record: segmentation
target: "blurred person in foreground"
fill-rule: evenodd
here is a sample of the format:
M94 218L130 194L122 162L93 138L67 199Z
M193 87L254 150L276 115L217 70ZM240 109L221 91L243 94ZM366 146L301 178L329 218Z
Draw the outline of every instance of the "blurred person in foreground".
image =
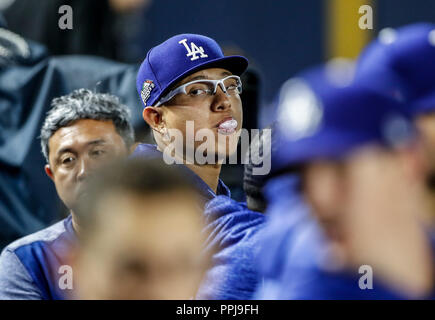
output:
M431 209L431 215L428 220L433 236L435 246L435 119L435 24L427 23L416 23L396 29L388 28L381 31L377 39L373 41L361 55L358 62L357 77L363 81L367 79L372 79L372 81L367 81L374 90L378 90L398 96L408 104L420 136L420 146L424 156L427 174L426 179L427 192L426 200ZM381 82L377 76L381 73L388 76L390 80Z
M209 263L209 256L202 253L204 240L202 210L199 205L197 192L176 167L168 167L162 161L134 159L110 165L96 174L78 208L78 214L83 223L79 237L80 246L72 256L72 268L74 272L74 298L85 299L190 299L195 296L200 282Z
M15 241L4 249L0 257L0 299L64 299L64 290L68 291L72 288L59 288L59 281L62 275L60 268L66 260L69 247L73 245L81 228L81 222L75 212L79 197L84 194L89 178L97 167L112 159L126 157L134 141L134 133L129 120L129 113L127 107L121 104L118 98L109 94L95 93L85 89L80 89L52 101L52 109L48 112L41 130L41 149L46 160L45 171L47 175L54 183L59 197L70 211L70 215L54 225Z
M149 51L139 70L137 78L137 89L144 106L143 119L151 127L156 145L139 144L135 150L133 156L145 158L163 158L166 163L179 165L188 179L192 180L203 200L206 225L205 229L210 236L206 239L206 250L216 249L212 259L212 266L207 272L205 280L198 291L197 299L250 299L258 283L256 267L253 262L257 243L257 233L264 221L264 215L247 209L245 204L232 201L230 191L219 178L222 165L225 159L235 154L242 126L242 105L240 95L242 91L242 84L239 77L246 69L248 65L247 59L241 56L225 56L217 43L212 39L205 36L193 34L180 34L167 40Z
M286 230L277 229L277 224L269 223L267 242L263 243L259 260L261 273L265 276L266 287L256 297L263 299L390 299L429 298L433 291L433 258L430 242L422 223L428 211L422 200L424 192L424 173L409 112L404 105L394 99L365 88L352 80L351 72L328 64L307 71L285 83L281 89L277 119L278 123L277 148L272 154L272 172L274 177L266 186L266 193L271 199L270 213L273 217L281 209L280 219L285 219ZM360 272L362 265L374 272L366 283ZM268 247L271 243L280 248L272 258ZM280 264L266 262L271 258L279 260ZM278 232L274 238L271 228Z

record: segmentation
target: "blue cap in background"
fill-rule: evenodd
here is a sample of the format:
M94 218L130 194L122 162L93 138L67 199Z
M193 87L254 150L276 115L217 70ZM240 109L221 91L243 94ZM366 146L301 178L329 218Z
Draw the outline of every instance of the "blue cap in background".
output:
M407 103L412 113L417 114L435 110L435 25L428 23L418 23L395 29L389 28L382 30L377 38L363 52L358 59L356 75L356 80L361 81L374 90L400 98Z
M344 71L342 67L336 67L328 64L311 69L288 81L282 87L279 100L276 149L272 153L272 171L275 172L316 160L325 159L341 159L356 148L369 144L377 144L387 147L394 147L403 143L413 137L414 131L409 110L397 100L374 91L353 81L353 77L343 81L346 74L351 74L351 71Z

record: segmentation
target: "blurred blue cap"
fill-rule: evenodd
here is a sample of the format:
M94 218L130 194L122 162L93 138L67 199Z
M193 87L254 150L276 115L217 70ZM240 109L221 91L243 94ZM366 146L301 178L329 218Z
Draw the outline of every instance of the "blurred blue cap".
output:
M287 81L281 88L277 116L276 150L272 152L272 171L275 172L319 159L340 159L355 149L367 144L378 144L388 147L395 147L409 140L413 135L414 130L411 121L411 115L402 103L386 95L381 94L353 81L352 70L348 70L350 66L346 67L327 64L309 70L294 78Z
M137 90L145 107L154 105L167 91L170 87L185 77L200 70L207 68L224 68L236 75L241 75L246 69L248 65L248 60L241 56L225 56L216 41L208 37L195 34L180 34L169 39L157 46L149 50L145 59L141 65L138 73L136 82Z
M399 98L408 103L413 114L435 110L435 99L431 97L435 91L435 25L428 23L418 23L395 29L388 28L381 31L378 36L363 52L357 62L356 79L375 90Z

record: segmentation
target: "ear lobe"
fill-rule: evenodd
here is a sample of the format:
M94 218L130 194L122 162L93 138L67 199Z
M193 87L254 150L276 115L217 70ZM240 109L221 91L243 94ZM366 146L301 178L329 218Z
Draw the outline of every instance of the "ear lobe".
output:
M46 164L44 168L45 172L50 179L54 181L54 178L53 173L51 169L49 164Z

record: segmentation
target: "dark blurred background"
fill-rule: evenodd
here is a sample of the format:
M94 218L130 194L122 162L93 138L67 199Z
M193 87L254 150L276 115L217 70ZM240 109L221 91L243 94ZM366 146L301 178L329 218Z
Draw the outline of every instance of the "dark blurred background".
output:
M6 18L9 29L27 38L44 44L52 55L82 54L99 56L109 59L134 64L140 63L150 48L176 34L183 33L200 33L214 38L228 54L238 53L247 56L250 61L250 68L244 76L244 128L263 128L272 121L274 114L274 97L283 82L305 68L335 57L356 58L361 50L379 30L385 27L395 27L418 21L435 22L435 1L411 0L277 0L270 1L258 0L95 0L0 0L0 10ZM234 199L243 200L242 186L243 166L228 166L223 169L222 178L232 189ZM373 7L374 30L361 30L358 26L359 17L358 8L363 5L369 5ZM73 30L61 30L58 26L61 5L70 5L73 10ZM41 168L36 168L41 170L40 180L34 182L40 188L47 188L52 194L54 190L49 179L44 176ZM144 124L136 128L141 140L148 141L147 129ZM38 227L52 223L51 219L39 223Z
M261 80L259 97L262 107L258 118L262 127L271 121L266 109L282 83L292 75L305 68L335 56L355 57L372 35L384 27L394 27L417 21L435 21L435 1L411 0L306 0L276 0L272 1L254 0L223 0L219 1L199 0L59 0L0 0L9 28L25 37L45 44L53 55L70 54L89 54L129 63L140 63L149 49L177 33L200 33L216 39L226 51L242 53L250 59L251 67ZM358 30L358 7L365 4L371 5L374 10L374 30ZM58 21L61 15L57 11L61 5L70 5L73 9L73 30L62 30L58 28Z

